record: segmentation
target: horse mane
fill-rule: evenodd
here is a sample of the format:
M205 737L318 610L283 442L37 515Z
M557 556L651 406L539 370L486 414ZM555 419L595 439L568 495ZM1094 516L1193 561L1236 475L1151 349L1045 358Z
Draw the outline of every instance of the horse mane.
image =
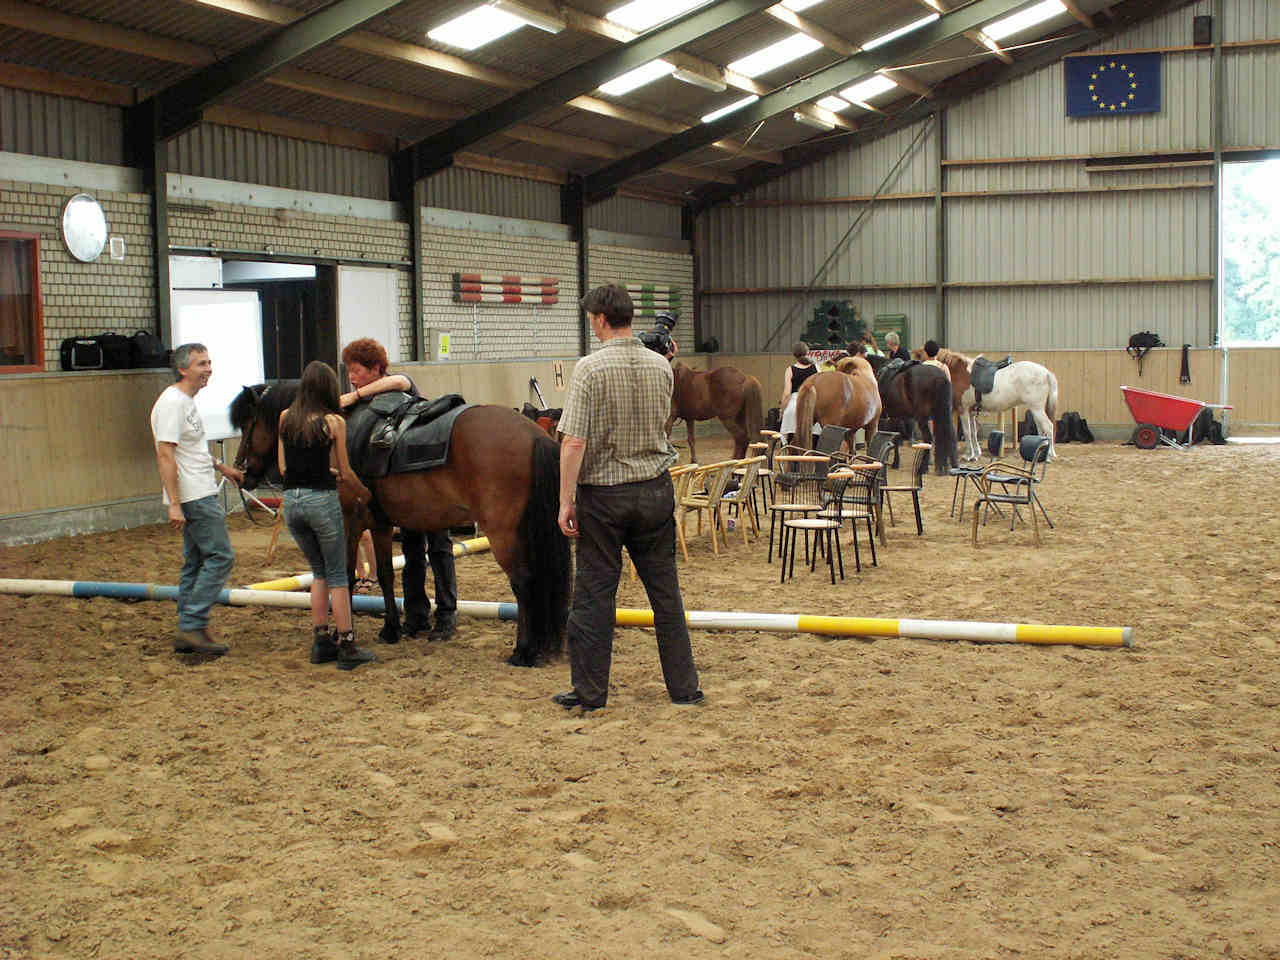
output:
M936 359L950 367L961 365L964 369L968 370L971 366L975 358L960 353L946 348L940 348L937 355Z

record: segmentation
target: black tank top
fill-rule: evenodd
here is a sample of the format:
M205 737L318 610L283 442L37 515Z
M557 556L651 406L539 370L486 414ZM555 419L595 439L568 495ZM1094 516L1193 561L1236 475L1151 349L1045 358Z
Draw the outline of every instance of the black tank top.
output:
M283 486L285 490L303 488L322 490L331 490L337 487L336 479L330 470L330 451L333 441L325 427L326 433L323 442L305 446L296 446L288 441L284 441L285 463L286 468Z
M792 379L791 384L793 393L798 392L803 383L811 376L815 375L818 371L816 365L805 365L793 364L791 368L792 372Z

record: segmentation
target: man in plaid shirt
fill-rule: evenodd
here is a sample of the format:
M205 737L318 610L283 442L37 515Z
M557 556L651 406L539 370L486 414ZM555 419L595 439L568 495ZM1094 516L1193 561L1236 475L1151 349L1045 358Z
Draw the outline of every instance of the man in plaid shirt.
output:
M668 361L645 347L632 333L633 304L625 288L612 284L592 289L581 302L602 349L577 362L559 426L562 435L559 525L566 536L578 539L574 597L567 631L573 689L552 698L564 708L590 711L606 706L623 545L627 548L651 602L662 670L671 701L680 705L702 703L675 562L674 494L669 469L678 458L663 429L669 412L674 378Z

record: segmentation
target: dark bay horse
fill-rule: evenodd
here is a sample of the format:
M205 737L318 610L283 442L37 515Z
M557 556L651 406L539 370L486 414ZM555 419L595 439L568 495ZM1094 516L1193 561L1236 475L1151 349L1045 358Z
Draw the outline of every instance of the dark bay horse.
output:
M763 419L762 391L758 380L735 367L720 367L708 372L698 372L676 361L673 365L674 382L670 415L664 427L669 438L675 420L684 419L687 423L690 462L697 462L694 438L696 421L718 418L734 439L734 460L745 457L748 444L759 440Z
M865 428L867 441L875 434L882 412L882 403L875 376L869 363L862 357L847 357L838 362L836 371L827 371L808 377L799 390L796 400L796 437L810 438L815 420L826 426L844 427L850 431L848 442L852 445L852 431Z
M936 473L945 475L950 467L956 465L957 456L952 401L952 385L942 370L934 365L917 363L911 365L884 385L880 392L884 407L884 416L905 420L904 433L907 440L913 435L912 422L919 422L924 439L934 445L933 461ZM877 373L889 362L888 358L871 356L866 358ZM933 429L928 425L933 420Z
M558 527L559 489L559 447L543 430L511 408L480 404L462 412L454 424L447 462L436 469L364 479L391 524L428 533L475 521L488 537L495 558L506 574L519 606L516 645L508 663L530 667L559 655L565 631L571 587L570 548ZM235 463L245 472L245 486L251 490L263 477L276 472L278 419L296 395L297 380L244 388L231 405L231 420L243 437ZM374 526L370 510L344 496L349 561L365 525L374 530L379 582L387 606L383 639L399 639L399 615L395 605L390 526ZM359 463L364 459L353 452L352 459Z

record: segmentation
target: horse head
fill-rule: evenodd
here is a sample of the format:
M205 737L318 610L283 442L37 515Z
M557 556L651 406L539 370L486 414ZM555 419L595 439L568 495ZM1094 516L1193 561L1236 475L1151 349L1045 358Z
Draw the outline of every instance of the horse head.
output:
M277 457L278 414L291 402L296 389L296 381L288 385L282 383L245 386L232 402L229 411L231 423L241 434L241 441L235 459L235 466L244 472L243 488L253 490L265 479L279 480Z

